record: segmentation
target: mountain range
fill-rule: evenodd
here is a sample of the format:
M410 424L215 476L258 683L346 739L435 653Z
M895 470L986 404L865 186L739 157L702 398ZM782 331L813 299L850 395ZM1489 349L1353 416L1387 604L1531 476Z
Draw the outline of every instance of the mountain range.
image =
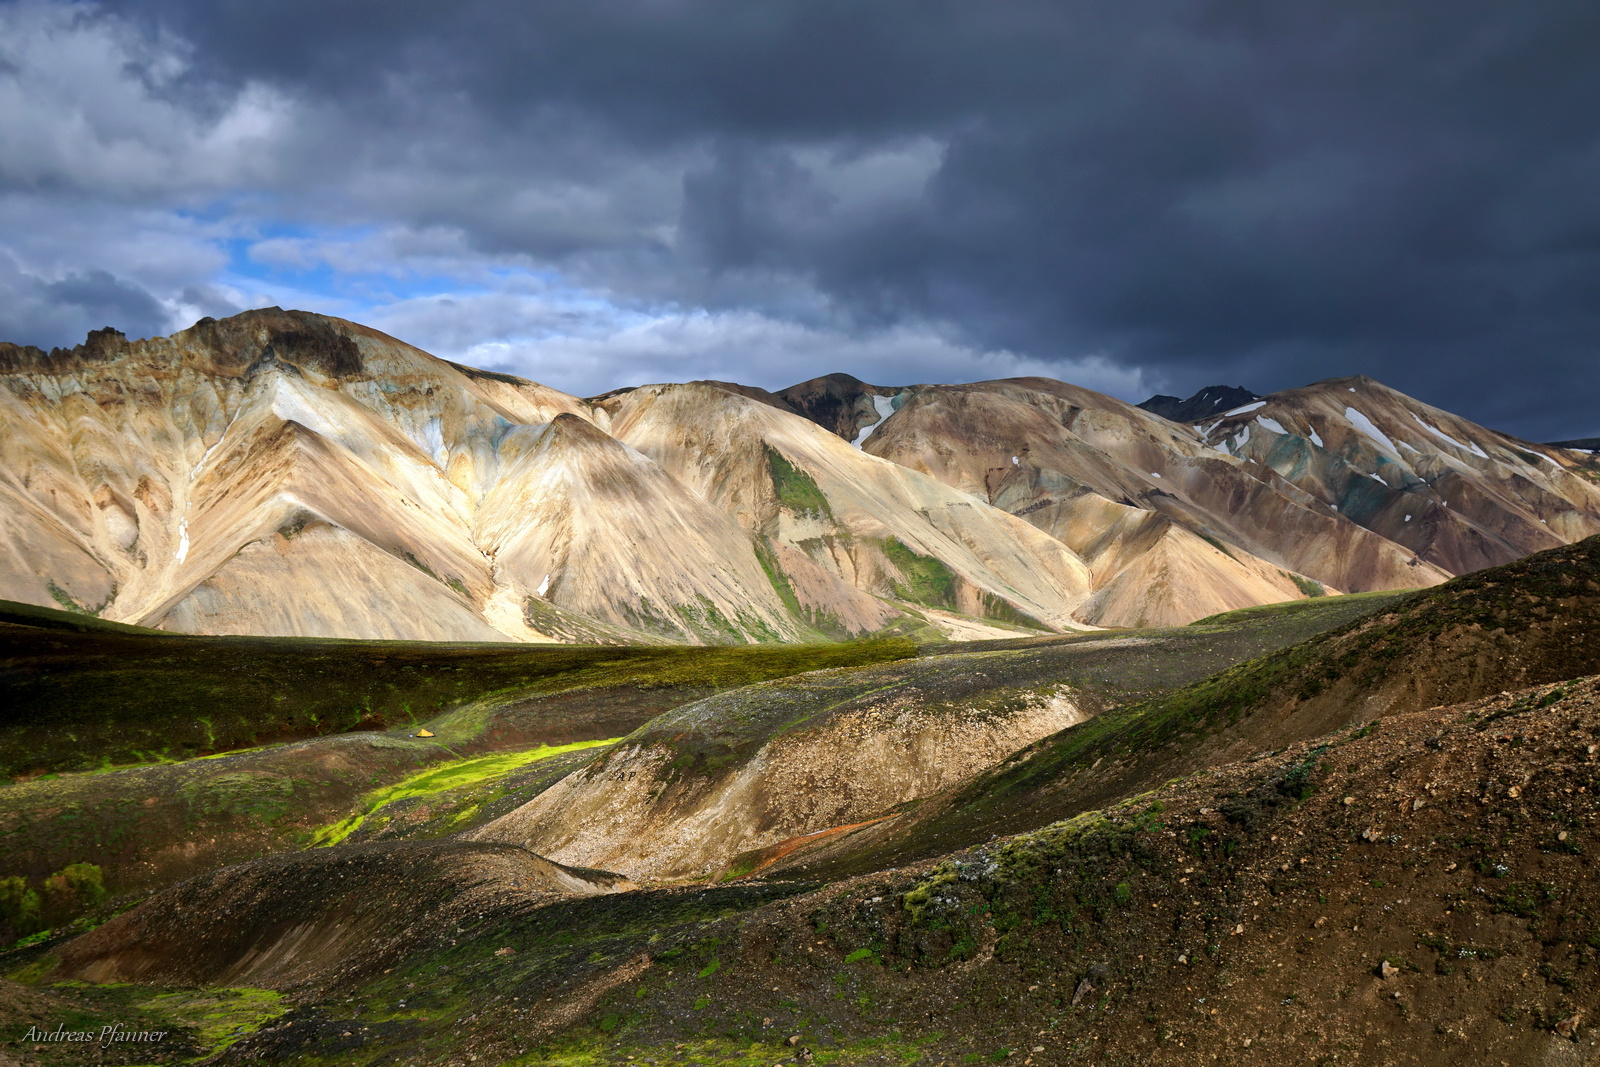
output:
M776 391L717 381L648 385L581 399L524 379L450 363L355 322L269 307L138 342L103 329L72 350L0 345L0 597L183 633L475 641L710 644L811 641L899 633L930 641L1185 623L1225 610L1332 593L1417 588L1600 533L1600 464L1591 452L1520 441L1361 378L1335 379L1214 410L1226 388L1171 409L1186 422L1102 394L1047 378L881 387L838 373Z

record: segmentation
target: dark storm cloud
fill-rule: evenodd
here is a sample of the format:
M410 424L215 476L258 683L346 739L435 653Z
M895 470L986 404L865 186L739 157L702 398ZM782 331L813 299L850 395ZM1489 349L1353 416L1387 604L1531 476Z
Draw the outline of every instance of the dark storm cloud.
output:
M1444 407L1532 437L1600 433L1593 403L1600 367L1600 10L1591 1L1157 0L1149 4L832 2L343 3L145 0L118 9L193 43L193 89L259 80L320 108L318 121L342 132L306 161L307 184L347 168L388 170L381 207L409 224L460 228L475 248L563 263L575 276L615 294L871 327L920 322L954 323L975 345L1045 359L1101 355L1146 369L1177 393L1219 380L1263 391L1361 371ZM526 189L541 177L610 192L584 207L548 194L530 209ZM616 184L631 165L671 181Z
M0 256L0 337L39 338L48 344L54 339L69 345L91 330L111 325L135 338L161 333L167 317L165 309L149 292L101 270L70 274L56 281L48 281L19 270L15 264Z

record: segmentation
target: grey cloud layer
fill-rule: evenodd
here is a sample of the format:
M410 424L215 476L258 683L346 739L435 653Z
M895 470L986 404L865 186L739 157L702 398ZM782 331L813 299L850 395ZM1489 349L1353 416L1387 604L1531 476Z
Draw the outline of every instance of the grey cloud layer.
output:
M787 323L807 336L865 337L920 330L979 352L1009 351L1034 364L1099 357L1136 369L1173 392L1220 380L1264 391L1359 371L1480 420L1532 437L1600 433L1593 402L1600 371L1600 8L1574 0L1507 4L1485 0L1156 0L1148 4L1057 2L666 2L478 3L135 0L112 7L149 45L148 108L103 122L135 129L155 155L125 150L127 175L78 164L35 134L29 150L57 169L5 170L9 188L55 183L73 196L149 198L152 181L263 195L295 221L364 223L415 235L445 233L468 255L549 268L622 304L706 308L714 321ZM181 181L159 162L187 158Z

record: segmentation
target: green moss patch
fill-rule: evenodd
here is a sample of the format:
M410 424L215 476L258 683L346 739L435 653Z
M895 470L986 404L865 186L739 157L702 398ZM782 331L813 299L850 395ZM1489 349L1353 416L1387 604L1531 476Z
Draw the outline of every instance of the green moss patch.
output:
M778 451L769 445L764 445L770 475L776 496L781 506L797 516L812 516L831 520L833 516L829 502L812 477L806 472L796 467Z
M405 802L429 798L501 778L530 764L566 753L614 744L617 738L555 746L540 746L535 749L462 760L434 766L391 785L370 792L363 797L355 813L335 824L321 828L313 834L312 843L315 847L331 846L341 843L362 827L369 817L381 816L385 808Z

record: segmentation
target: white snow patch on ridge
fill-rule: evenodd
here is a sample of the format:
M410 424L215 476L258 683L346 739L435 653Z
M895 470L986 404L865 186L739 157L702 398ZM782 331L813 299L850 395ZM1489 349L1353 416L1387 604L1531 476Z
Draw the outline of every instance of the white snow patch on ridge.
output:
M1344 414L1347 420L1362 433L1385 448L1392 455L1399 459L1398 450L1392 440L1380 430L1376 426L1366 415L1352 407L1346 407Z
M1308 429L1309 438L1317 447L1324 447L1324 443L1314 428Z
M875 410L879 417L877 421L862 428L855 439L851 442L854 447L861 448L865 441L894 411L892 397L873 395L871 399Z
M1246 413L1260 409L1266 405L1268 401L1263 400L1244 405L1223 413L1221 418L1227 418L1236 415Z
M1412 412L1413 417L1423 428L1437 437L1461 449L1472 453L1482 458L1490 458L1475 441L1469 445L1463 443L1422 419L1420 415Z
M1285 436L1288 432L1284 426L1276 420L1265 416L1258 416L1255 421L1264 428L1272 432Z

